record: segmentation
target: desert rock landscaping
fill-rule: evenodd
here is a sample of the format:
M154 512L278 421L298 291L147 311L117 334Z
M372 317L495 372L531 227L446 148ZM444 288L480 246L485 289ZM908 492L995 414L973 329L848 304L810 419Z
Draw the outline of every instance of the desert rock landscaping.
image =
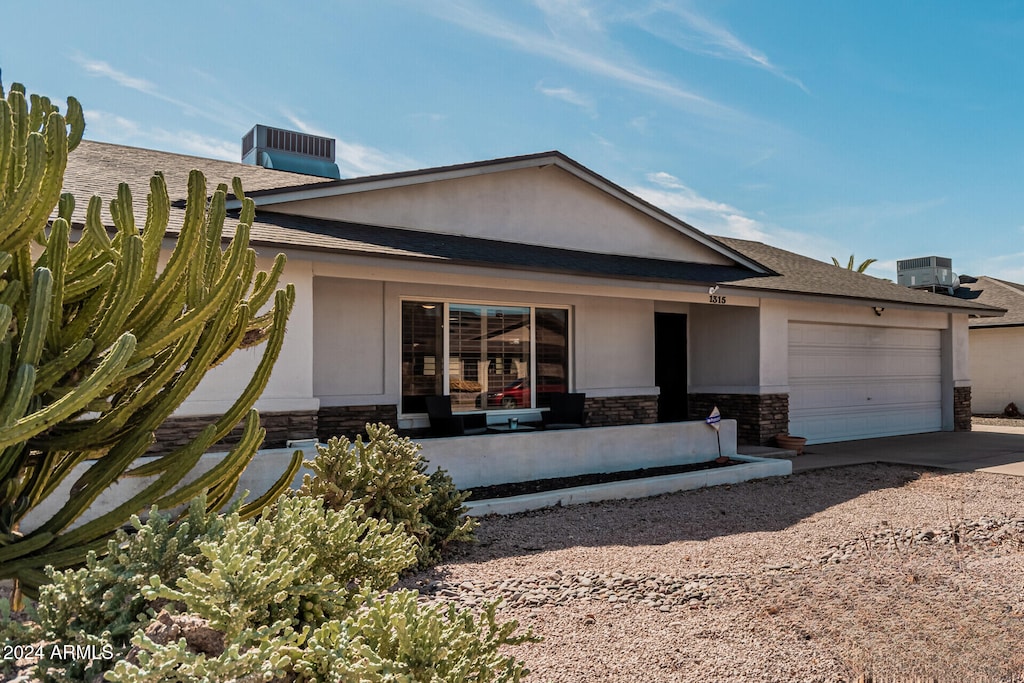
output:
M649 499L553 508L507 517L485 517L477 533L480 542L436 569L407 578L403 584L420 589L423 600L442 600L472 606L502 597L501 616L531 627L544 641L515 647L536 681L775 681L904 680L1024 680L1024 507L1024 479L984 473L951 473L886 465L861 465L672 494Z

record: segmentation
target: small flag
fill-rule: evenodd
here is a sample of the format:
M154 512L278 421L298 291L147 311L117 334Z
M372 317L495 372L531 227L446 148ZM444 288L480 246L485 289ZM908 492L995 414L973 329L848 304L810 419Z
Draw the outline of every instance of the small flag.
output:
M720 426L721 416L718 408L715 406L709 416L705 420L706 423L717 431L719 430Z

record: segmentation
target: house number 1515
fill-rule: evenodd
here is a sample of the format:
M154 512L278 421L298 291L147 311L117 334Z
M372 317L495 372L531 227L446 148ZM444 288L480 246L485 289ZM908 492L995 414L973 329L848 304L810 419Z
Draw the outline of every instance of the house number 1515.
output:
M713 304L726 304L726 295L719 295L713 294L709 296L709 302Z

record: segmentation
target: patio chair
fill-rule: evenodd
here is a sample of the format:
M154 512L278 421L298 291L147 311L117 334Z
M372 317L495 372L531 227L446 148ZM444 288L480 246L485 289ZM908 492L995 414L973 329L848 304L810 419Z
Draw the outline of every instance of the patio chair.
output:
M460 415L453 415L451 404L451 397L447 395L425 397L428 415L432 434L438 436L456 436L480 434L487 433L487 419L485 414L471 413Z
M587 414L584 408L586 397L585 393L553 393L550 397L550 410L541 413L543 425L545 430L582 428L586 422Z

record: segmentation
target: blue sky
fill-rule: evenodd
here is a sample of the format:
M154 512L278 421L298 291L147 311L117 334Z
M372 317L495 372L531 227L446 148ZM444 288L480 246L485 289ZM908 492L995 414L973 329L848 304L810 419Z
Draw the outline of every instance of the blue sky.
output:
M237 160L242 136L255 122L337 137L339 167L346 176L437 166L556 149L709 233L759 240L822 260L878 258L868 273L895 280L895 260L920 256L949 256L958 272L1024 281L1024 4L1016 2L840 2L836 0L638 0L623 3L594 0L375 0L133 3L59 1L6 3L0 9L0 67L5 85L15 81L60 101L69 93L83 101L89 139Z

